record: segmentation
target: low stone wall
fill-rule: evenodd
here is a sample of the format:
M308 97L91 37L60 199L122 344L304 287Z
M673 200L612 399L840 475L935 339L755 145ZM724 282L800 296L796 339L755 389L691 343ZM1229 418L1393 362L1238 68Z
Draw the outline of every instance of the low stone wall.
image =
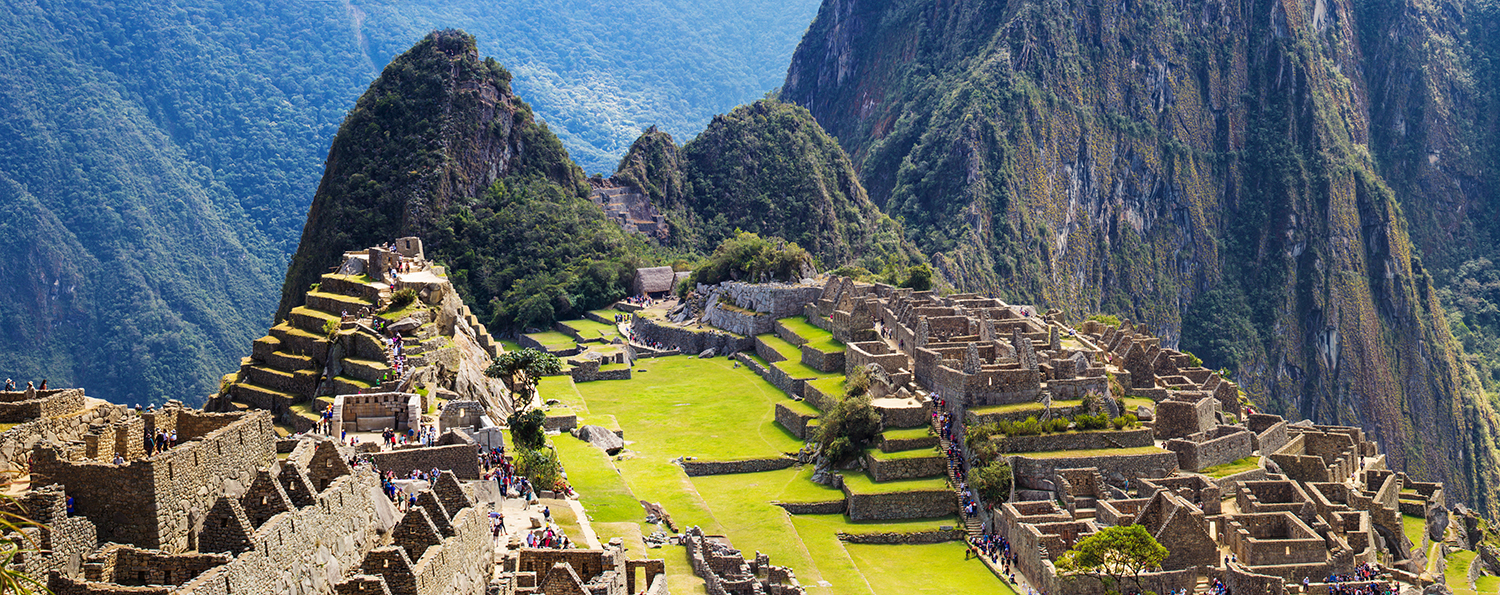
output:
M721 331L709 329L691 329L674 326L635 313L632 317L632 328L638 340L647 343L657 342L688 354L697 354L710 348L714 349L717 355L751 350L755 347L753 337L740 336Z
M802 397L814 407L822 411L827 411L837 404L839 400L833 396L824 393L811 383L804 383L802 390Z
M946 490L929 490L876 494L851 494L846 486L847 515L851 521L894 520L942 517L957 514L957 502L953 492Z
M684 460L680 462L686 474L691 477L700 476L747 473L752 473L785 469L791 467L797 463L795 459L784 457L771 459L755 459L739 461L690 461Z
M1028 436L997 436L990 439L1002 449L998 452L1013 453L1041 452L1071 450L1087 450L1149 446L1154 443L1151 429L1147 428L1124 430L1099 430Z
M576 414L569 412L561 412L557 413L549 412L544 422L544 431L569 432L578 427L577 418Z
M777 336L795 346L801 347L809 341L802 337L784 325L781 320L776 320L774 326L774 331Z
M627 365L623 367L606 371L600 371L600 360L589 360L581 362L568 372L575 383L608 380L628 380L632 378L632 367Z
M903 545L930 544L964 540L966 535L964 531L960 529L947 530L935 529L934 530L910 532L890 532L859 534L851 534L843 532L836 533L839 540L846 543L865 544L880 544Z
M1268 455L1275 452L1285 445L1289 439L1286 421L1282 420L1278 422L1261 432L1254 434L1252 446L1264 455Z
M82 410L86 401L83 389L56 389L43 391L33 391L29 393L22 391L0 392L0 423L20 423L36 419L63 416Z
M1210 478L1219 488L1222 494L1229 494L1234 493L1233 490L1239 483L1254 481L1263 481L1268 479L1268 473L1262 468L1258 468L1231 475L1218 478Z
M1050 481L1056 469L1072 469L1090 467L1098 468L1107 480L1117 474L1127 480L1142 478L1156 479L1169 476L1178 471L1177 455L1169 450L1157 453L1070 457L1040 458L1029 457L1023 454L1008 456L1018 485L1023 477Z
M84 440L83 436L90 431L90 424L96 421L107 424L123 420L127 414L123 406L105 403L99 405L79 415L63 418L43 418L19 424L0 434L0 477L11 471L23 470L26 459L30 456L32 448L43 441L70 443ZM100 441L113 443L112 437Z
M931 435L920 437L921 438L897 439L883 438L879 446L882 451L891 452L924 448L931 448L936 447L939 443L938 437Z
M764 339L757 337L755 340L755 354L768 363L774 363L782 361L786 361L787 358L768 344Z
M480 472L478 462L478 443L469 443L444 446L402 449L391 451L375 453L368 455L381 472L394 472L398 477L409 476L413 470L428 471L434 468L452 471L457 478L467 480L480 480Z
M819 502L814 502L810 503L806 502L797 503L787 502L775 502L776 505L784 509L791 514L843 514L846 509L846 500L835 500L837 501Z
M922 427L930 425L932 406L931 401L923 401L920 406L910 407L888 407L877 404L875 408L881 414L883 427L904 428Z
M1175 439L1166 442L1165 447L1177 453L1180 469L1187 471L1199 471L1213 466L1232 462L1250 456L1253 449L1252 440L1254 435L1248 431L1229 431L1226 435L1200 442L1195 442L1191 440Z
M841 351L828 353L819 350L809 345L802 345L801 350L801 363L821 372L829 373L843 371L845 367L845 353Z
M711 300L705 309L704 320L713 326L736 334L750 336L768 333L774 331L774 318L768 314L744 310L733 306L727 307L716 300Z
M971 410L967 412L972 419L968 423L975 424L990 424L1005 420L1016 422L1023 421L1029 417L1036 417L1040 418L1042 410L1038 409L1028 409L1019 411L986 413L979 413ZM1054 406L1052 410L1054 416L1058 416L1070 418L1079 413L1083 413L1083 407L1072 407Z
M873 453L866 453L864 459L866 468L873 480L880 482L945 475L947 459L934 453L931 457L892 459L882 460Z
M749 358L747 354L737 353L736 358L767 381L781 390L789 396L801 396L807 384L804 379L794 379L781 369L774 366L763 366Z
M777 403L775 407L775 420L795 436L800 439L806 439L806 428L809 421L817 418L817 416L797 412L785 403Z

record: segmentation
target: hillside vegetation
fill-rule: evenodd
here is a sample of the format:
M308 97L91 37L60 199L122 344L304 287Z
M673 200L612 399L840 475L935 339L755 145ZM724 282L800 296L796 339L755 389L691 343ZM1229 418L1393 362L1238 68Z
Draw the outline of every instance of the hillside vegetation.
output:
M1322 422L1361 425L1386 447L1392 465L1419 478L1446 481L1456 495L1495 510L1494 410L1452 336L1422 254L1450 269L1465 261L1460 246L1492 245L1484 218L1469 222L1457 214L1492 203L1482 157L1492 154L1493 118L1478 109L1489 104L1486 24L1494 9L1478 5L1467 23L1441 10L1335 0L1314 5L1267 0L1070 4L1047 0L936 5L917 1L827 0L794 56L780 98L806 107L849 153L873 202L904 223L909 239L931 256L937 273L957 286L1077 313L1114 312L1201 356L1208 366L1229 366L1254 400L1271 411Z

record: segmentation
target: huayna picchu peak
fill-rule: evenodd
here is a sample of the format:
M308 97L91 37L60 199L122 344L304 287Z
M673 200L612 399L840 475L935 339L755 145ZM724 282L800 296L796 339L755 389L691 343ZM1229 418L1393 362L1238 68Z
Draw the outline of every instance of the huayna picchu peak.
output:
M1494 392L1500 389L1500 276L1493 208L1498 8L1465 0L1440 6L1270 0L1064 4L1046 1L831 0L760 3L599 7L582 3L262 5L191 0L167 8L45 3L11 8L0 50L0 193L11 300L0 303L7 380L0 404L0 592L70 595L887 595L929 593L1036 595L1457 595L1500 592L1500 444Z

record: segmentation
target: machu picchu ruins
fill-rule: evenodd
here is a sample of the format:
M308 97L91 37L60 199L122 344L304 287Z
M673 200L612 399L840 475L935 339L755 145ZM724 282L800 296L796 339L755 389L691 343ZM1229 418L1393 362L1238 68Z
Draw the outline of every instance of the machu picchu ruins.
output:
M9 465L11 506L37 522L23 531L39 545L12 565L60 595L238 593L635 595L701 591L721 595L841 593L851 573L875 577L885 548L942 571L965 590L1059 595L1124 592L1278 595L1301 592L1423 593L1452 579L1447 564L1465 564L1470 582L1486 578L1490 562L1460 552L1492 552L1477 518L1449 502L1442 487L1390 469L1380 448L1361 428L1317 425L1260 412L1231 381L1129 322L1085 319L973 294L940 294L822 274L795 282L699 284L682 296L648 290L683 283L671 268L641 269L638 296L510 341L494 339L458 297L442 266L424 259L418 238L344 254L285 321L278 322L201 410L174 401L144 409L105 404L73 388L0 392L0 453ZM1098 568L1079 567L1077 552L1098 536L1126 530L1149 537L1164 553L1123 583ZM490 369L492 362L525 353L560 364L526 384ZM836 441L856 419L868 419L870 437L839 456ZM532 431L544 444L522 447L516 433ZM755 519L759 530L715 517Z

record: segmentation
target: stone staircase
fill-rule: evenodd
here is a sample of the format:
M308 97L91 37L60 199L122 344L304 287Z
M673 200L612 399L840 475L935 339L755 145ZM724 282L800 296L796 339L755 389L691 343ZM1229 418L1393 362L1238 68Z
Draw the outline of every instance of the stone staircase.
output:
M293 411L293 406L310 401L316 392L329 355L331 342L326 327L331 322L337 326L344 313L355 314L365 307L375 309L390 292L381 285L367 282L358 277L324 274L316 288L306 294L305 305L293 309L285 320L271 328L268 335L253 341L250 356L242 360L240 369L229 388L229 400L235 409L267 409L295 427L310 426L317 421L311 413L303 415ZM367 383L371 379L378 380L383 369L389 370L389 362L361 362L361 366L350 367L358 372L353 380Z
M958 504L959 515L964 525L967 538L972 540L983 534L983 521L976 515L969 515L964 512L964 499L963 494L958 487L961 481L959 475L960 469L956 460L950 457L946 466L948 480ZM938 418L933 418L931 423L933 431L938 437L940 451L948 454L952 442L945 437L938 423Z

